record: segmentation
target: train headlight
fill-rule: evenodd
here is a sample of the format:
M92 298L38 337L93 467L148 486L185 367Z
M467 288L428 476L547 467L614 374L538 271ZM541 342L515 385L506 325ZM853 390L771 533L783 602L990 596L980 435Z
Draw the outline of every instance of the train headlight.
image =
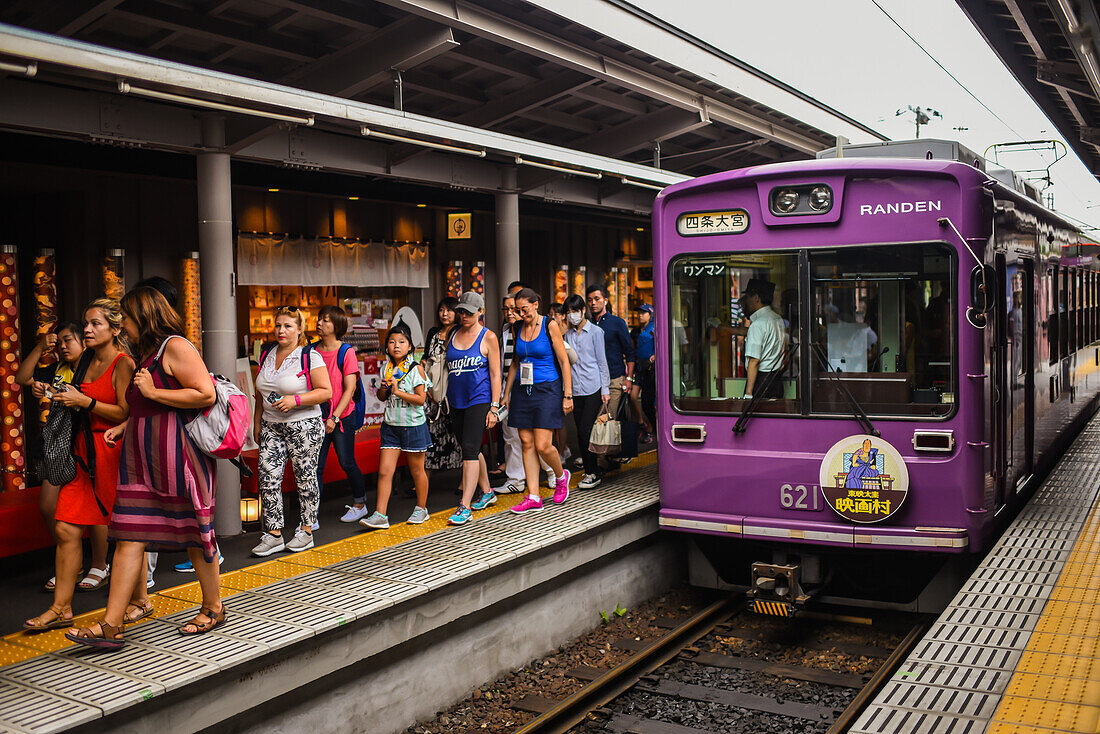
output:
M830 188L826 186L817 186L810 191L808 204L812 210L819 212L824 212L831 208L832 202L832 192Z
M778 213L787 214L793 212L798 206L800 197L797 191L790 189L785 189L780 191L775 195L774 202L774 206Z

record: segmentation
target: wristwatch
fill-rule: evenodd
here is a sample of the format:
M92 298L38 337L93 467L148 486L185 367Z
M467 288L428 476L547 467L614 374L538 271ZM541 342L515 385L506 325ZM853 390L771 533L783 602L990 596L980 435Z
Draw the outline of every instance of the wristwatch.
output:
M563 399L570 400L572 400L574 396L570 395L565 395L564 394Z
M499 402L494 402L490 404L491 409L498 409L502 407L502 404Z

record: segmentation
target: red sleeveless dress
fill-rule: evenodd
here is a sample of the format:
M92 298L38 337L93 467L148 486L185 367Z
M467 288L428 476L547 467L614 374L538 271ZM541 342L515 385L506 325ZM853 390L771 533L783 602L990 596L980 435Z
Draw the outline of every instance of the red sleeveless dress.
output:
M54 519L76 525L108 525L116 494L121 447L117 441L114 447L108 446L103 437L106 430L117 424L91 413L90 422L95 453L95 481L78 465L76 477L60 488ZM99 403L117 405L117 397L113 384L113 374L120 359L130 359L127 355L120 353L100 377L90 382L85 381L77 387L87 396L93 398ZM83 433L78 430L73 452L82 459L87 459L88 453ZM100 511L96 496L108 512L106 516Z

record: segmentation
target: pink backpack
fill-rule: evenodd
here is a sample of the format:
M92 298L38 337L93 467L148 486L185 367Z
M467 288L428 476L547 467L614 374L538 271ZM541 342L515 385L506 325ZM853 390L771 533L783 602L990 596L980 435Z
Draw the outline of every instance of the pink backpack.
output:
M221 375L211 374L216 394L215 403L206 409L195 411L195 417L185 423L185 429L195 446L204 453L214 458L231 460L246 477L253 473L238 459L247 440L252 418L248 398L233 382ZM164 374L160 361L170 336L161 345L153 366Z

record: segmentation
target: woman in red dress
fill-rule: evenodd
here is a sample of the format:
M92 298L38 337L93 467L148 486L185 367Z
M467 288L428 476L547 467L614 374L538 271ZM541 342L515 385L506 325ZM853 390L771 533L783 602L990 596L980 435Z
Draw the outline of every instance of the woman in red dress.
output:
M25 621L24 628L33 632L70 626L73 617L71 604L82 561L82 538L85 527L108 524L117 488L120 453L116 428L127 420L129 413L126 391L134 371L134 363L123 350L122 333L122 315L117 300L102 298L91 303L84 311L84 346L94 352L82 383L54 394L52 402L70 409L85 411L90 422L92 446L86 446L84 432L77 429L74 452L80 459L75 479L60 487L55 513L57 545L54 602L43 614ZM152 611L144 594L138 603L128 610L128 616L139 619ZM94 450L94 477L83 468L93 466L89 461L89 448Z

